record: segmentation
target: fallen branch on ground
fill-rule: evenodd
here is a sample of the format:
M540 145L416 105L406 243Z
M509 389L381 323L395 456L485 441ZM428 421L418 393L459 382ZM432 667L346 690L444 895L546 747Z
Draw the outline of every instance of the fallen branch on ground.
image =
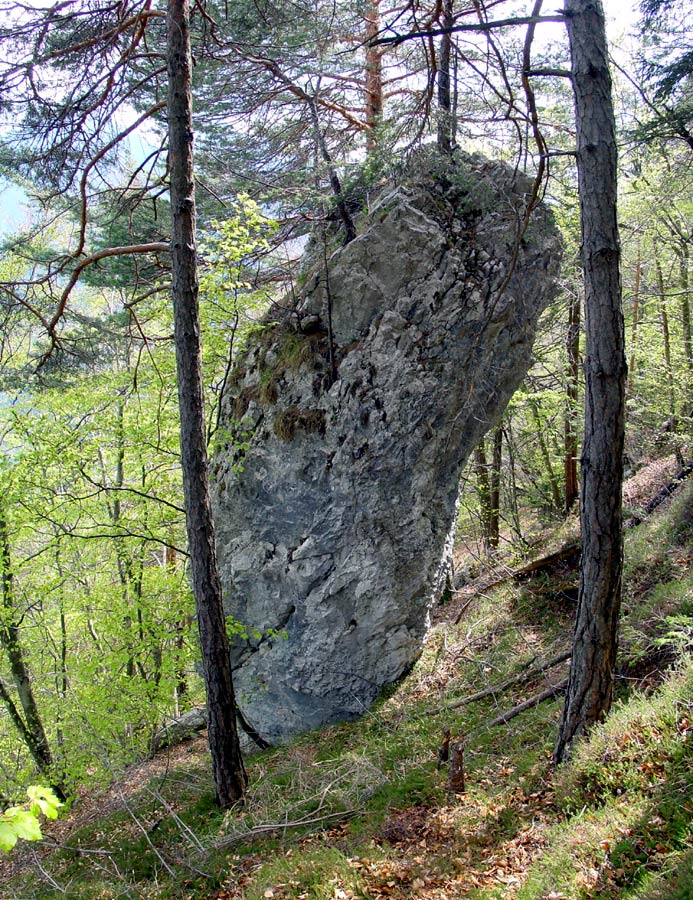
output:
M642 516L635 515L627 522L625 527L629 529L635 527L640 524L663 502L678 488L680 484L690 476L693 472L693 462L688 462L673 478L669 483L664 486L657 492L644 509Z
M529 680L549 669L569 659L572 654L572 650L566 650L552 657L534 668L526 670L501 683L491 686L459 700L433 709L432 714L459 708L485 698L502 692L512 685Z
M557 551L535 560L518 569L511 571L499 578L477 589L465 604L454 623L458 625L462 615L471 602L476 596L481 595L511 580L521 581L549 568L557 563L563 562L573 564L578 562L581 550L579 542L570 542Z
M520 704L488 723L488 728L493 727L501 724L505 724L513 718L525 711L547 700L555 697L566 690L568 683L567 678L557 684L550 687L544 691Z
M283 822L276 824L258 825L240 833L223 836L212 844L213 850L224 849L243 841L261 837L266 837L291 829L319 825L326 822L350 818L358 814L359 810L350 809L313 817L307 816L297 820Z

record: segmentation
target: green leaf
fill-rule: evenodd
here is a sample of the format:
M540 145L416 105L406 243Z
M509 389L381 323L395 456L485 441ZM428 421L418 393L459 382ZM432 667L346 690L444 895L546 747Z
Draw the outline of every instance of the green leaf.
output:
M52 789L41 786L31 786L27 789L27 793L31 801L31 813L37 816L41 813L47 818L55 820L58 816L58 811L64 804L57 797Z
M38 819L29 811L16 807L6 811L5 816L11 829L13 829L18 837L29 841L40 840L42 836Z
M14 847L18 840L18 836L15 830L6 822L0 820L0 850L8 852Z

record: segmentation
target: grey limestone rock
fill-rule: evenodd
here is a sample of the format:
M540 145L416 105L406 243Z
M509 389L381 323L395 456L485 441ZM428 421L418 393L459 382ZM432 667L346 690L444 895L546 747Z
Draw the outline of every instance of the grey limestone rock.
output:
M528 369L538 316L555 294L561 242L549 214L539 207L521 240L516 237L531 183L504 165L466 156L446 165L431 157L415 172L382 189L361 220L357 239L328 255L316 251L298 300L290 313L273 313L237 363L223 405L227 443L217 451L213 464L218 551L227 611L246 628L233 646L236 692L246 720L269 742L281 741L295 733L365 712L384 686L399 679L418 657L429 623L429 614L447 575L461 469L476 444L501 413Z

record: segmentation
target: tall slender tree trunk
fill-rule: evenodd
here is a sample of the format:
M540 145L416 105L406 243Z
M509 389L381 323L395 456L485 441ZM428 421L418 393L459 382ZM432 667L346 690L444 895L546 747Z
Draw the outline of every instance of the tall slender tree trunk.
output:
M516 448L513 431L512 416L506 416L503 429L506 450L508 485L506 507L509 513L509 517L515 539L522 545L526 544L522 531L522 525L519 512L516 467Z
M168 108L170 191L172 222L172 286L179 403L181 456L190 562L200 636L202 661L207 698L209 744L218 802L224 808L228 808L243 798L247 783L238 737L228 641L217 562L209 485L202 376L196 257L196 218L193 167L192 78L188 0L169 0L167 14L167 58L169 82Z
M317 147L319 148L321 158L327 167L330 183L345 232L344 244L348 244L356 238L356 229L345 198L341 182L330 153L320 125L317 102L313 96L307 99Z
M60 780L56 778L52 753L35 696L29 671L25 661L21 642L15 598L14 581L11 559L8 526L3 512L0 508L0 561L2 588L2 607L0 613L0 643L6 654L21 709L21 714L4 683L0 680L0 698L4 703L38 770L49 782L60 799L65 800L66 794Z
M498 550L500 535L500 496L503 438L503 427L500 422L496 427L493 434L492 457L491 467L489 475L489 497L490 501L489 534L488 542L490 550Z
M453 120L452 116L453 96L451 70L452 35L448 33L441 36L437 81L438 111L437 136L437 146L441 152L450 153L453 146ZM454 0L442 0L442 8L441 27L450 28L454 25L453 4Z
M628 373L627 390L627 396L631 397L633 394L636 369L636 355L638 336L638 332L641 314L641 278L642 274L641 251L640 241L638 242L633 299L633 317L631 327L631 335L630 358Z
M565 491L565 512L569 513L578 497L578 473L577 460L578 444L577 429L580 362L580 333L581 303L580 294L576 291L570 299L568 329L566 337L566 346L568 360L566 386L566 407L564 425L564 469Z
M474 455L483 539L485 550L489 553L497 549L499 544L500 520L500 479L502 459L503 427L500 423L493 432L492 452L491 465L487 459L485 442L483 438L475 449Z
M681 291L680 296L681 321L684 352L686 361L686 375L684 396L681 401L682 418L693 419L693 344L691 332L691 316L689 287L690 283L689 271L690 261L689 243L684 240L679 257Z
M612 700L622 583L622 489L626 366L621 302L620 257L616 204L617 170L616 137L603 9L600 0L566 0L565 9L570 46L576 114L577 152L585 294L586 348L586 400L582 471L581 519L582 549L579 592L570 676L554 760L560 762L575 738L608 713Z
M662 332L665 369L667 378L670 421L670 430L675 432L677 428L676 398L671 354L670 333L663 273L660 258L658 254L658 249L655 245L655 266L659 304L660 320Z
M186 670L184 660L187 623L184 617L175 622L174 661L175 659L176 683L174 689L175 716L180 716L180 700L188 691ZM165 549L164 565L168 573L175 573L177 566L177 554L173 544L173 535L170 543Z
M63 715L62 711L67 700L68 686L68 643L67 620L65 612L65 601L63 585L64 577L64 571L62 566L60 545L56 540L55 553L55 559L56 571L60 579L59 604L60 640L58 652L59 662L55 673L56 689L57 694L60 699L56 720L56 743L61 755L64 746Z
M541 457L548 481L551 494L551 506L553 511L560 512L563 506L560 488L559 480L554 470L549 447L545 435L545 425L542 421L538 405L535 399L529 401L530 411L536 427L536 437L539 447Z
M680 300L684 350L689 375L693 375L693 343L691 333L691 318L689 284L689 275L690 255L688 243L684 243L679 257L680 263L680 279L681 291Z
M128 650L126 669L128 677L133 678L136 671L136 656L131 605L131 586L133 577L131 556L121 537L115 537L115 546L117 565L122 592L123 602L126 611L123 620L123 632ZM118 533L121 528L122 511L120 490L124 487L125 475L125 441L124 426L125 404L122 399L117 403L116 418L116 441L117 451L114 487L116 488L112 502L107 503L114 532ZM106 461L102 458L102 465L105 483L106 477Z
M479 498L479 507L483 541L486 551L490 550L491 506L491 495L488 464L486 454L485 441L483 437L474 450L475 467L477 479L477 490Z
M366 32L365 85L366 115L366 122L369 127L367 134L367 151L370 155L377 150L377 142L378 126L382 117L383 107L382 50L379 46L374 46L373 42L378 36L380 29L380 0L370 0L365 16Z

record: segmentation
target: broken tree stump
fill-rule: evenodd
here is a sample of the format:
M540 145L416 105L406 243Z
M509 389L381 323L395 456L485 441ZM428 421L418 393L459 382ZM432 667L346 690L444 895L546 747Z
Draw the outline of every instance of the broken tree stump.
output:
M466 788L465 783L464 750L465 744L462 739L450 744L449 779L449 792L456 794L465 793Z
M443 734L442 741L437 753L438 765L439 769L443 763L448 762L449 758L449 748L451 737L451 733L450 729L444 729Z

